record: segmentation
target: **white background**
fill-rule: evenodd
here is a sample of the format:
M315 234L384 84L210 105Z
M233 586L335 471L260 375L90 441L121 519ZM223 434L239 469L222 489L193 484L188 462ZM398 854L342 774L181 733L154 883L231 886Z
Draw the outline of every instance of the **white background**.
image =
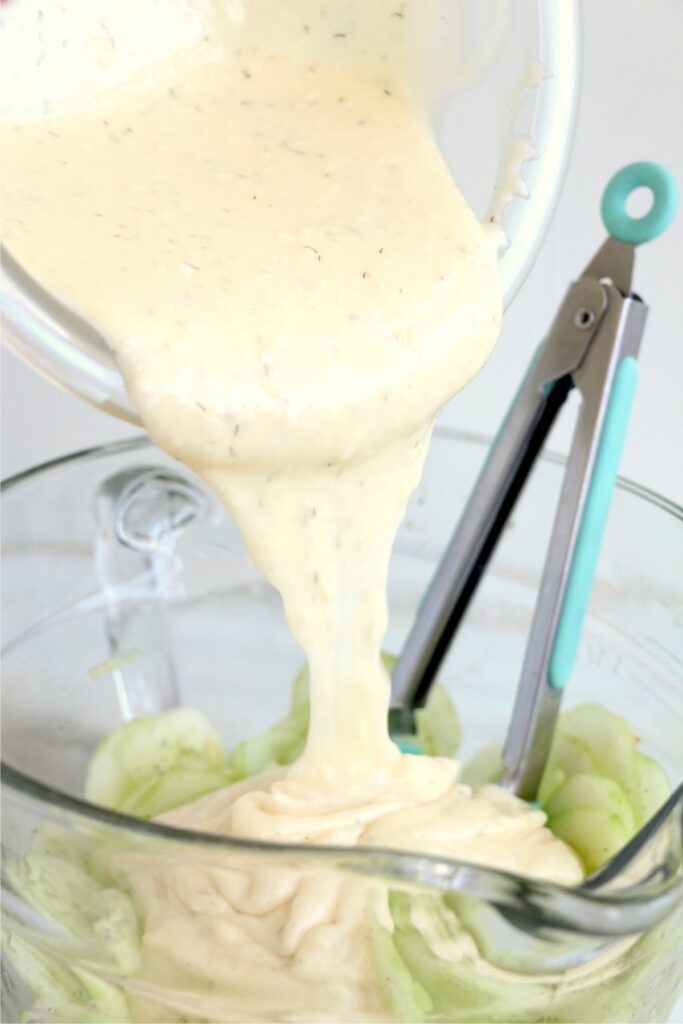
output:
M534 268L508 313L498 348L480 377L443 412L444 423L493 434L535 345L542 336L570 280L579 272L603 237L597 207L603 186L614 171L632 160L649 159L663 162L683 183L683 0L585 0L582 86L577 130L566 184L550 231ZM642 352L640 383L622 466L623 474L683 504L683 335L683 214L664 237L638 253L635 287L652 308ZM2 477L55 456L133 433L129 427L94 410L41 379L3 351L2 406ZM555 448L567 449L570 436L570 416L552 438Z

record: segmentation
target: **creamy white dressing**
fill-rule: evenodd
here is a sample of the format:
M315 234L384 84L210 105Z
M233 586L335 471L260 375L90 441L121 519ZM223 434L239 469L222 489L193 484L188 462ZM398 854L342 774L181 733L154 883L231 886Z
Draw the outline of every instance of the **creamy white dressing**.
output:
M497 337L501 311L495 235L480 225L453 183L433 140L421 85L419 43L428 9L414 3L333 4L322 10L307 0L289 0L288 5L252 3L239 26L218 4L208 47L178 54L160 73L136 78L133 87L69 110L12 123L5 130L5 241L16 257L47 287L103 331L113 347L136 405L152 439L208 480L233 515L258 566L280 591L288 623L310 663L311 724L305 753L288 772L258 777L165 816L165 820L190 829L284 842L404 848L473 861L573 884L582 875L575 855L544 828L545 816L492 786L475 795L455 782L456 762L402 755L387 735L389 683L379 655L387 620L385 589L391 546L408 498L418 480L435 415L484 363ZM328 870L265 867L251 860L226 868L203 852L181 861L130 855L120 862L145 912L146 972L140 985L206 983L206 1001L178 1011L224 1020L225 1007L213 1010L208 983L238 985L264 1011L300 1008L313 981L340 1012L379 1015L365 933L377 885Z

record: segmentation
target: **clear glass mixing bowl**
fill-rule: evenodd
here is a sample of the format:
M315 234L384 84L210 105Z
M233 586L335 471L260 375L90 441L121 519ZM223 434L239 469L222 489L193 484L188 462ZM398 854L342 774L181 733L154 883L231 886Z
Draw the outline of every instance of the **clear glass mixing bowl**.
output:
M437 0L433 36L424 41L424 63L433 100L434 129L445 158L470 205L481 218L500 220L510 244L500 260L505 303L509 303L523 280L540 245L562 181L573 125L578 74L579 27L577 2L567 0ZM193 45L215 0L165 0L163 21L159 19L158 0L113 5L107 0L46 6L35 0L15 0L2 11L6 21L5 72L0 65L0 116L12 118L19 113L36 114L47 95L57 103L115 87L144 65L162 61L178 49ZM5 251L0 272L0 303L4 320L4 339L14 351L46 376L110 412L134 422L138 419L105 339L30 277L31 266L19 267ZM445 58L458 71L448 90L440 87L440 69ZM12 51L33 53L13 70ZM524 156L520 182L513 171ZM501 197L509 195L515 193L501 210ZM55 43L44 47L44 37Z
M643 842L623 852L613 870L573 891L436 858L389 851L278 846L183 832L96 808L81 798L86 765L100 740L117 722L182 703L203 710L217 726L227 748L268 726L287 709L291 682L303 659L286 628L279 597L251 566L236 528L202 484L144 440L120 444L60 460L10 481L4 489L3 881L6 945L3 991L6 1021L291 1021L414 1020L419 1015L407 1008L405 979L385 954L379 923L369 951L384 999L382 1013L320 981L295 995L284 984L245 991L222 961L188 963L167 975L154 974L154 940L140 941L141 920L126 878L127 857L145 861L160 878L190 855L196 868L247 876L276 867L303 874L325 872L391 897L405 922L413 912L450 922L478 954L463 961L440 986L433 1006L419 1011L431 1021L666 1021L683 973L683 803L672 803ZM657 496L622 481L615 496L576 670L566 696L567 705L596 700L625 715L674 784L683 776L683 680L680 669L683 585L672 554L682 546L683 512ZM550 456L539 463L439 676L459 710L463 729L462 758L503 735L518 674L563 464ZM441 431L435 438L423 477L396 542L389 587L390 622L385 648L397 652L486 452L483 440ZM216 928L211 907L199 902L189 907L192 927ZM416 941L407 925L394 936L403 953Z

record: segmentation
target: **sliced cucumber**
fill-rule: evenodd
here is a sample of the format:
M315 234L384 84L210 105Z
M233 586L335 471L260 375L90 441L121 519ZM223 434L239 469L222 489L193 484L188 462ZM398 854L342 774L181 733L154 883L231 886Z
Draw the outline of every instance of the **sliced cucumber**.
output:
M651 758L638 751L636 755L636 764L639 783L637 799L634 804L634 809L636 825L639 828L649 820L669 797L671 790L666 775L660 766Z
M153 776L147 784L143 784L132 791L120 804L118 809L123 812L141 818L153 818L182 806L227 786L237 780L237 775L227 763L223 770L217 769L213 770L197 763L196 759L189 757L179 759L175 766L161 776Z
M415 711L416 736L418 745L424 754L434 756L453 757L458 750L461 734L460 723L451 699L443 687L436 685L432 689L425 707Z
M533 1006L538 990L531 984L511 987L479 967L476 959L465 956L458 960L445 960L436 955L428 939L412 921L410 911L411 900L421 898L393 892L390 897L390 905L395 924L394 943L403 961L413 977L430 998L434 1006L432 1019L453 1022L518 1020L520 1010ZM451 932L456 940L462 928L442 899L430 899L431 910L447 934Z
M33 1007L22 1016L22 1021L44 1024L124 1024L132 1019L124 991L118 986L102 979L82 968L69 968L60 960L39 949L31 943L8 931L3 936L4 953L31 992L34 1002Z
M567 771L558 764L553 763L549 760L543 775L537 794L537 802L543 807L555 791L561 787L568 777Z
M457 781L476 789L488 784L496 783L501 777L504 771L504 765L502 759L502 746L498 742L482 748L469 760L462 770Z
M83 1021L111 1022L109 1024L124 1024L131 1020L128 1003L124 991L118 986L99 977L95 973L73 966L73 971L87 990L89 997L88 1003L84 1008Z
M564 715L561 715L559 721L544 774L539 787L537 798L541 804L545 804L554 790L568 778L576 774L600 774L590 746L582 739L567 732L564 727Z
M240 743L234 750L231 756L231 763L237 778L245 778L278 766L288 765L297 759L304 749L307 737L310 713L308 701L299 704L284 717L264 732Z
M619 784L632 804L638 800L639 783L636 759L637 738L622 717L596 704L586 704L574 708L562 715L560 728L563 735L585 745L590 751L595 773L612 779Z
M666 776L655 762L637 750L638 738L622 717L596 704L585 704L572 709L560 716L550 756L538 793L539 801L549 815L549 826L553 832L573 846L589 870L594 870L625 844L665 800L669 792ZM581 835L582 823L589 831Z
M613 780L589 774L578 774L571 777L553 793L545 808L550 820L550 828L555 818L568 812L580 809L590 809L601 812L609 817L616 816L629 836L635 831L636 825L633 811L620 786Z
M621 818L616 814L608 814L603 811L590 808L577 808L558 815L552 819L551 827L554 834L573 848L581 859L586 872L590 874L616 853L629 839L630 835Z
M392 934L386 928L376 925L372 932L372 954L380 988L392 1020L404 1021L413 1024L424 1021L433 1008L433 1003L423 987L415 980L402 959L395 945Z
M185 755L194 755L210 770L225 764L226 757L217 733L206 717L200 712L183 708L177 708L158 715L137 718L114 729L98 747L88 769L85 788L86 797L91 801L114 809L120 809L139 787L147 787L152 780L157 780L174 768Z

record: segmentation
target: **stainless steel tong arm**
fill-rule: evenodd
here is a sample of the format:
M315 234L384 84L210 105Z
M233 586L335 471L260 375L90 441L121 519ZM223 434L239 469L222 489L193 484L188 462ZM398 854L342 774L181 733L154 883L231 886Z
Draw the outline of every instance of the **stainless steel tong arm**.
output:
M576 387L582 399L550 541L503 757L506 770L502 784L528 799L534 798L551 744L563 687L571 673L626 424L638 351L647 312L644 302L629 293L633 262L633 248L609 238L577 281L571 285L548 334L538 350L501 427L459 523L426 594L392 675L392 708L410 709L424 705L438 667L466 610L549 431L569 392Z
M552 389L558 380L565 378L579 367L600 325L607 301L605 290L599 282L585 277L572 286L560 309L546 341L539 348L524 378L494 442L471 496L420 606L417 616L392 674L392 706L422 707L445 650L442 646L445 636L449 643L453 631L446 636L447 627L470 584L477 582L486 565L485 548L499 518L505 513L510 484L518 473L543 413L551 405ZM590 310L595 319L587 329L584 320L579 327L574 321L581 310ZM552 420L557 411L552 408Z

